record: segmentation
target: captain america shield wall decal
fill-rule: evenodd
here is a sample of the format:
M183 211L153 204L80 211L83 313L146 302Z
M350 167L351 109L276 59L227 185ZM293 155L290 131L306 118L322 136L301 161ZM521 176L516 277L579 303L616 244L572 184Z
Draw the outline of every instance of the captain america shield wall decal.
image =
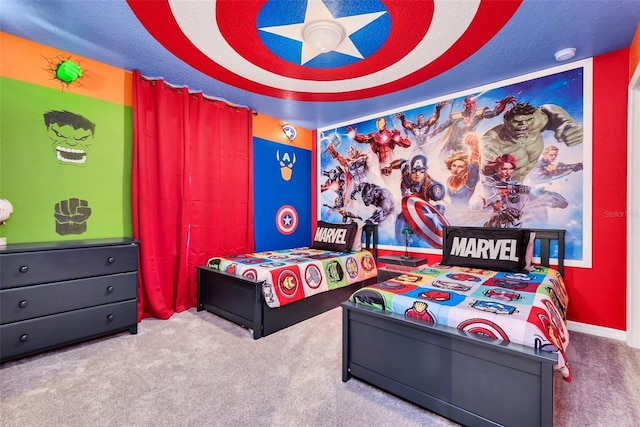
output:
M235 87L266 96L304 101L342 101L379 96L414 86L450 69L473 54L496 34L510 19L523 0L488 1L484 0L469 0L462 2L435 0L412 2L369 0L342 2L326 0L292 1L261 0L145 1L128 0L128 4L147 31L167 49L183 61L207 75ZM316 20L318 15L322 19L331 17L342 25L349 34L335 51L312 58L305 56L301 35L295 31Z
M296 229L298 225L298 216L297 211L293 207L288 205L284 205L277 211L275 220L277 229L281 234L288 235L293 233Z

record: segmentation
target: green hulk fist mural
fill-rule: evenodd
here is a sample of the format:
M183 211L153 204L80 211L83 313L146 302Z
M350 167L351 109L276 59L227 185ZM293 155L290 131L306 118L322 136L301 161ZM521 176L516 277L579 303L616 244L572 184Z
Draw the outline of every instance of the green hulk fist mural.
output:
M84 233L87 229L87 220L91 214L91 210L86 200L81 200L76 198L72 198L67 200L63 200L55 204L56 232L61 235L78 234Z

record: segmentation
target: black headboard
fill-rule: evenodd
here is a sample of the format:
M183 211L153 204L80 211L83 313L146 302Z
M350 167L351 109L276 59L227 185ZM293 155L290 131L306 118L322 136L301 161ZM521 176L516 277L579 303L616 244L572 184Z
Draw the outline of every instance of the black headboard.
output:
M378 225L371 223L366 223L363 228L363 233L365 236L365 249L369 250L373 255L374 259L377 260L378 254Z
M557 257L558 261L557 270L562 274L564 274L565 244L565 234L566 230L558 229L527 229L536 233L535 240L540 242L540 251L541 265L549 267L550 261L550 246L552 241L557 241L558 249L558 255Z

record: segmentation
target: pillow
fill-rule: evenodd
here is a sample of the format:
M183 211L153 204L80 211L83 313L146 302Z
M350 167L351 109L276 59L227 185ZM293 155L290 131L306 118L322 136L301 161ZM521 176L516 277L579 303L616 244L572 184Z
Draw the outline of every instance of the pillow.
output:
M523 272L527 266L527 251L531 233L529 230L519 229L507 229L472 227L448 227L443 244L443 252L442 265L457 266L508 272Z
M311 248L316 249L343 252L351 252L355 236L358 230L358 226L356 223L342 224L331 223L323 221L318 221Z

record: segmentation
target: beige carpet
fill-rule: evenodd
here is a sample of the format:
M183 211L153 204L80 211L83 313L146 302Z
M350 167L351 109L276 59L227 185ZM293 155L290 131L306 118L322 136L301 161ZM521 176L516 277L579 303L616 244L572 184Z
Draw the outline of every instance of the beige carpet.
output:
M191 310L176 314L170 320L144 319L136 336L124 333L3 364L0 368L0 426L225 426L450 426L454 423L354 379L345 383L341 382L341 309L338 308L260 340L253 340L248 331L209 313ZM640 426L640 350L631 349L621 342L573 333L569 356L575 378L570 384L557 377L555 414L556 426Z

